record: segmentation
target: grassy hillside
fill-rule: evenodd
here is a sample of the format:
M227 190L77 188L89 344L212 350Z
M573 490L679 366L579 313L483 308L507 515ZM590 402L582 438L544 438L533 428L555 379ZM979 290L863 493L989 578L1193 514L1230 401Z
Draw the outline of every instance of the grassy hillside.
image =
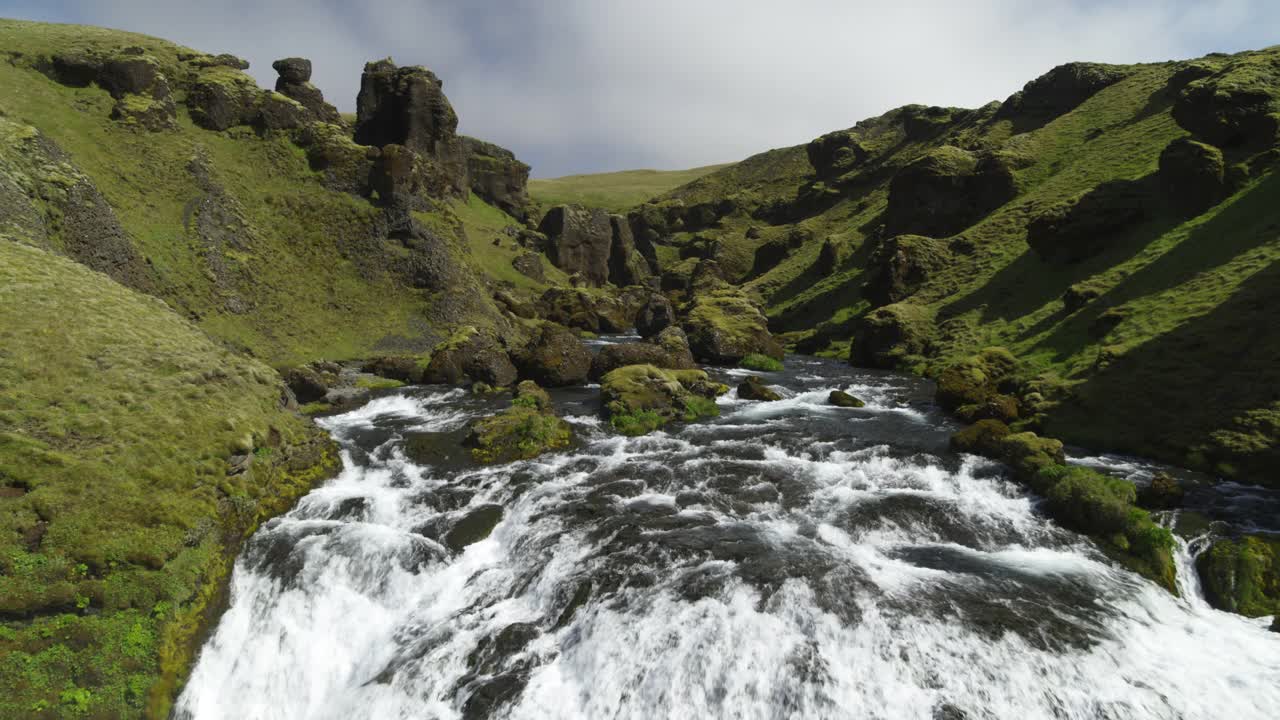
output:
M274 370L222 347L159 301L133 292L101 274L50 253L11 242L0 244L0 445L0 717L95 717L164 716L172 693L223 599L223 584L241 539L262 519L282 511L337 464L328 440L281 405L282 387Z
M319 358L343 358L431 347L453 324L500 324L502 318L485 293L439 293L414 289L404 275L407 248L387 237L381 209L365 198L331 189L324 170L313 169L297 132L240 126L219 133L196 126L185 101L193 83L211 78L258 92L249 76L231 67L200 67L202 54L155 38L97 28L0 20L0 43L11 60L0 65L0 202L6 186L40 197L35 209L47 228L35 234L7 230L10 237L79 258L62 237L71 231L58 223L65 210L55 196L78 182L106 200L99 215L119 230L115 254L104 263L132 266L135 272L117 279L161 298L213 335L279 366ZM136 123L110 119L117 101L96 83L79 88L50 80L51 53L138 53L154 62L172 89L177 114L172 128L150 133ZM458 284L475 284L474 274L486 271L471 255L466 216L442 201L425 214L453 254ZM360 150L347 139L338 139L339 147Z
M566 204L577 204L619 212L652 199L704 176L731 166L722 164L677 171L639 170L569 176L551 179L535 179L528 182L531 199L545 207Z
M695 244L714 245L720 266L765 302L773 329L801 348L845 356L853 343L881 343L870 328L885 321L901 337L880 363L931 375L986 346L1009 346L1024 363L1023 376L1046 396L1033 413L1036 427L1097 449L1138 452L1233 477L1271 483L1280 454L1279 325L1280 197L1275 129L1280 113L1280 47L1236 56L1139 66L1070 66L1038 80L1007 101L975 110L907 106L799 147L767 152L678 188L651 204L656 209L730 203L711 226L663 233L659 254L672 259ZM1176 173L1178 148L1204 155L1205 191ZM758 249L777 259L762 273L753 266Z

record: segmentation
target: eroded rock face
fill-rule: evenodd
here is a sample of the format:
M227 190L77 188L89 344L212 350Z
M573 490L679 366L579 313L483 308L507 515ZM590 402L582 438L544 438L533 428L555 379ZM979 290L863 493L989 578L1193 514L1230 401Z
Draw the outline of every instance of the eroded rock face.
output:
M611 231L611 239L609 259L609 281L620 287L644 284L648 282L651 276L649 264L636 248L631 228L626 218L617 215L609 216Z
M501 342L493 333L465 327L434 349L427 367L423 373L422 381L427 383L458 384L468 380L487 383L492 386L505 387L511 386L517 378L517 371Z
M886 232L890 235L915 234L937 237L946 237L961 231L1016 195L1017 189L1012 168L1006 160L997 155L980 155L955 147L945 146L935 150L904 167L890 182L890 194L885 219Z
M1072 110L1101 90L1127 77L1133 71L1124 67L1093 63L1076 62L1057 66L1045 74L1026 84L1022 90L1012 96L1001 106L998 117L1022 117L1046 122Z
M907 358L927 354L935 331L933 313L927 308L904 302L882 307L860 318L855 325L849 361L858 366L892 369Z
M469 191L466 153L462 139L456 133L458 118L443 91L443 84L432 72L420 66L398 67L388 59L366 64L357 101L357 120L354 139L358 144L380 147L390 144L401 145L429 160L433 166L433 192L463 196Z
M1277 85L1277 69L1267 57L1248 55L1234 59L1219 70L1193 64L1181 72L1187 81L1177 97L1172 112L1175 121L1200 139L1220 147L1256 147L1274 144L1280 137L1280 89Z
M914 294L928 279L931 274L943 268L953 258L945 242L926 237L911 235L893 237L881 244L872 255L865 290L867 296L875 305L886 305L902 301Z
M836 131L822 136L810 142L806 149L809 161L819 179L828 180L837 178L855 169L868 159L872 154L861 143L856 133L849 131Z
M538 309L542 317L555 323L596 333L602 332L611 333L625 332L633 326L635 319L635 312L617 298L605 296L598 296L582 289L557 287L546 290L538 302Z
M511 151L494 144L468 137L463 138L471 190L489 203L522 220L527 217L529 200L527 190L530 167L517 159Z
M652 293L641 307L635 321L636 330L641 336L646 338L657 334L675 323L676 313L670 301L664 296L658 293Z
M113 55L105 56L75 50L53 55L45 71L53 80L69 86L82 87L95 83L111 94L115 101L110 118L149 131L162 131L176 128L176 107L173 101L169 83L156 59L141 53L141 48L135 48L136 52L122 50Z
M341 118L336 108L324 100L323 93L310 82L312 74L312 63L308 58L284 58L274 62L273 67L279 75L275 85L275 91L299 103L310 112L312 118L323 122L341 124Z
M1161 186L1175 209L1187 216L1194 216L1214 205L1226 195L1226 185L1224 180L1225 166L1222 151L1215 147L1187 138L1181 138L1171 142L1159 156L1159 175Z
M1133 226L1147 218L1148 188L1141 181L1114 181L1101 184L1081 196L1051 207L1028 224L1027 244L1043 259L1052 262L1077 262L1102 252L1118 237Z
M567 273L580 275L585 283L594 287L601 287L609 280L610 272L609 260L613 245L613 224L609 215L601 209L589 209L574 205L563 205L551 209L544 217L538 229L548 237L547 253L553 264Z

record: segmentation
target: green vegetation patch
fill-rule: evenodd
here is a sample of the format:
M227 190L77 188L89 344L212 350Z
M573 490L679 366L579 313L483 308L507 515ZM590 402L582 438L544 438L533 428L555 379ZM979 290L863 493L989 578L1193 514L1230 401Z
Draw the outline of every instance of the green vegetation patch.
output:
M617 212L623 212L687 183L727 167L727 165L712 165L680 171L636 170L608 173L577 175L551 179L534 179L529 182L529 192L532 199L546 207L568 204L575 204Z
M740 367L751 370L763 372L781 372L785 367L781 361L769 356L757 353L750 353L740 363Z

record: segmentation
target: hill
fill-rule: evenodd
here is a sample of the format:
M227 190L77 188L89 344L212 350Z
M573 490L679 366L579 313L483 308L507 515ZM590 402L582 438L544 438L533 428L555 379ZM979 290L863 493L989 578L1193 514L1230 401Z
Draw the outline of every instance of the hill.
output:
M575 175L551 179L534 179L529 181L529 192L532 199L546 208L566 204L576 204L618 213L657 197L699 178L730 166L722 164L677 171L637 170L607 173Z
M1022 424L1095 449L1140 453L1229 477L1271 483L1280 453L1280 399L1272 390L1280 379L1280 299L1275 281L1280 270L1280 179L1276 173L1280 108L1280 48L1180 62L1127 66L1076 63L1056 68L1009 99L976 109L906 106L800 146L763 153L694 181L630 212L635 235L653 242L673 288L705 257L762 301L774 332L783 332L793 347L934 376L987 346L1006 346L1018 356L1023 397Z

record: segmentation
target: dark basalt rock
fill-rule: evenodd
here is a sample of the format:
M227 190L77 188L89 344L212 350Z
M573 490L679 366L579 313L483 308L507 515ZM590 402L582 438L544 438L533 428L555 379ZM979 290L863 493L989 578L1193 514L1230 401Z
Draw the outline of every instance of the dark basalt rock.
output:
M542 262L542 255L535 253L525 253L518 256L512 260L512 264L513 268L525 276L540 282L545 282L545 271Z
M224 67L243 71L249 69L251 65L248 61L228 53L213 55L197 55L186 59L194 66L200 68L209 68Z
M486 539L501 520L504 513L501 505L490 504L477 507L458 520L443 538L443 544L455 552L460 552L468 546Z
M737 387L738 397L742 399L768 402L782 400L781 395L767 386L761 377L755 376L749 376Z
M357 101L357 120L354 139L359 144L380 147L390 144L401 145L423 157L430 164L428 190L433 194L463 196L469 191L467 157L462 139L456 133L458 118L443 91L443 84L430 70L417 66L400 68L388 59L366 64Z
M193 122L206 130L223 131L236 126L250 124L254 118L260 91L247 75L228 73L224 70L220 72L201 73L192 83L188 91L187 102Z
M554 287L545 291L538 301L537 306L542 317L554 323L593 332L619 333L631 329L635 322L635 311L616 297L596 296L582 289Z
M695 363L684 335L678 328L670 328L679 335L669 335L653 338L654 342L622 343L609 345L601 349L594 357L589 378L596 382L611 370L631 365L650 365L665 369L694 369Z
M460 332L435 348L421 379L424 383L460 384L468 380L483 382L496 387L509 387L517 380L517 371L500 340L491 332L468 329Z
M625 217L614 215L609 218L611 230L611 239L609 259L609 281L620 287L646 284L651 276L649 264L636 247L631 228Z
M806 148L808 159L818 178L822 180L830 180L835 179L858 167L870 157L871 153L861 143L857 134L851 131L836 131L822 136L810 142Z
M844 260L843 245L837 240L833 238L828 238L824 241L813 269L822 277L828 277L835 272Z
M1103 64L1075 62L1057 66L1045 74L1026 84L1023 89L1006 100L997 113L996 118L1026 118L1044 123L1069 112L1103 89L1127 77L1132 72L1128 68Z
M586 208L574 205L563 205L548 210L538 229L548 237L547 253L553 264L567 273L578 273L589 286L599 287L608 282L610 274L610 259L613 243L613 224L610 216L603 210Z
M1102 295L1102 291L1095 287L1079 284L1074 284L1067 289L1063 294L1062 299L1067 313L1074 313L1081 309Z
M856 366L892 369L908 357L925 355L930 348L935 331L933 313L927 308L904 302L882 307L863 316L855 323L850 353L850 361Z
M1105 250L1114 239L1148 217L1149 190L1142 181L1113 181L1101 184L1081 196L1054 206L1032 220L1028 225L1027 242L1035 253L1048 262L1068 263L1081 261Z
M1137 495L1137 505L1150 510L1162 510L1175 509L1181 506L1185 497L1185 490L1180 482L1165 473L1158 473L1147 486L1139 488Z
M283 378L286 385L294 395L299 403L304 404L323 400L329 391L337 382L336 376L328 373L323 373L309 366L300 366L284 371Z
M323 173L323 184L329 189L366 197L370 192L370 174L379 151L355 144L343 126L332 123L313 122L306 125L295 135L295 142L304 149L311 169Z
M890 182L889 201L885 216L886 232L890 235L915 234L937 237L949 236L959 232L1010 200L1018 193L1011 164L999 155L979 155L953 146L943 146L910 163L896 174Z
M781 360L784 355L783 348L769 332L767 319L757 306L737 289L728 287L695 296L682 323L695 358L704 362L735 365L748 355L757 353Z
M312 74L312 62L307 58L284 58L274 62L273 67L279 75L275 85L275 91L301 104L310 113L311 118L323 122L341 124L342 120L336 108L324 100L323 93L310 82Z
M754 254L752 267L749 273L749 277L758 277L775 268L790 256L793 249L784 237L763 243L757 248Z
M1224 181L1225 165L1222 151L1215 147L1186 138L1181 138L1171 142L1159 156L1159 177L1161 186L1175 209L1188 217L1197 215L1223 199L1226 194L1226 185Z
M312 113L300 103L282 94L276 93L263 93L259 100L258 107L252 122L253 126L262 130L293 130L301 127L311 119Z
M516 218L523 220L527 217L529 201L527 190L530 166L518 160L512 152L497 145L468 137L462 137L466 157L471 191L490 203Z
M655 335L674 324L676 320L676 313L670 301L664 296L658 293L652 293L641 307L635 321L636 330L641 337L646 338Z
M962 114L966 112L951 108L934 106L908 105L900 109L899 118L907 139L915 141L930 139L938 135L954 122L957 111Z
M889 239L878 246L870 258L868 277L865 286L865 294L874 305L881 306L903 301L912 295L927 282L931 274L945 267L954 258L945 242L921 236L903 235Z
M525 348L515 354L521 377L533 380L543 387L560 387L583 384L587 381L593 360L591 353L582 343L574 332L562 326L552 323L546 323L538 331Z

